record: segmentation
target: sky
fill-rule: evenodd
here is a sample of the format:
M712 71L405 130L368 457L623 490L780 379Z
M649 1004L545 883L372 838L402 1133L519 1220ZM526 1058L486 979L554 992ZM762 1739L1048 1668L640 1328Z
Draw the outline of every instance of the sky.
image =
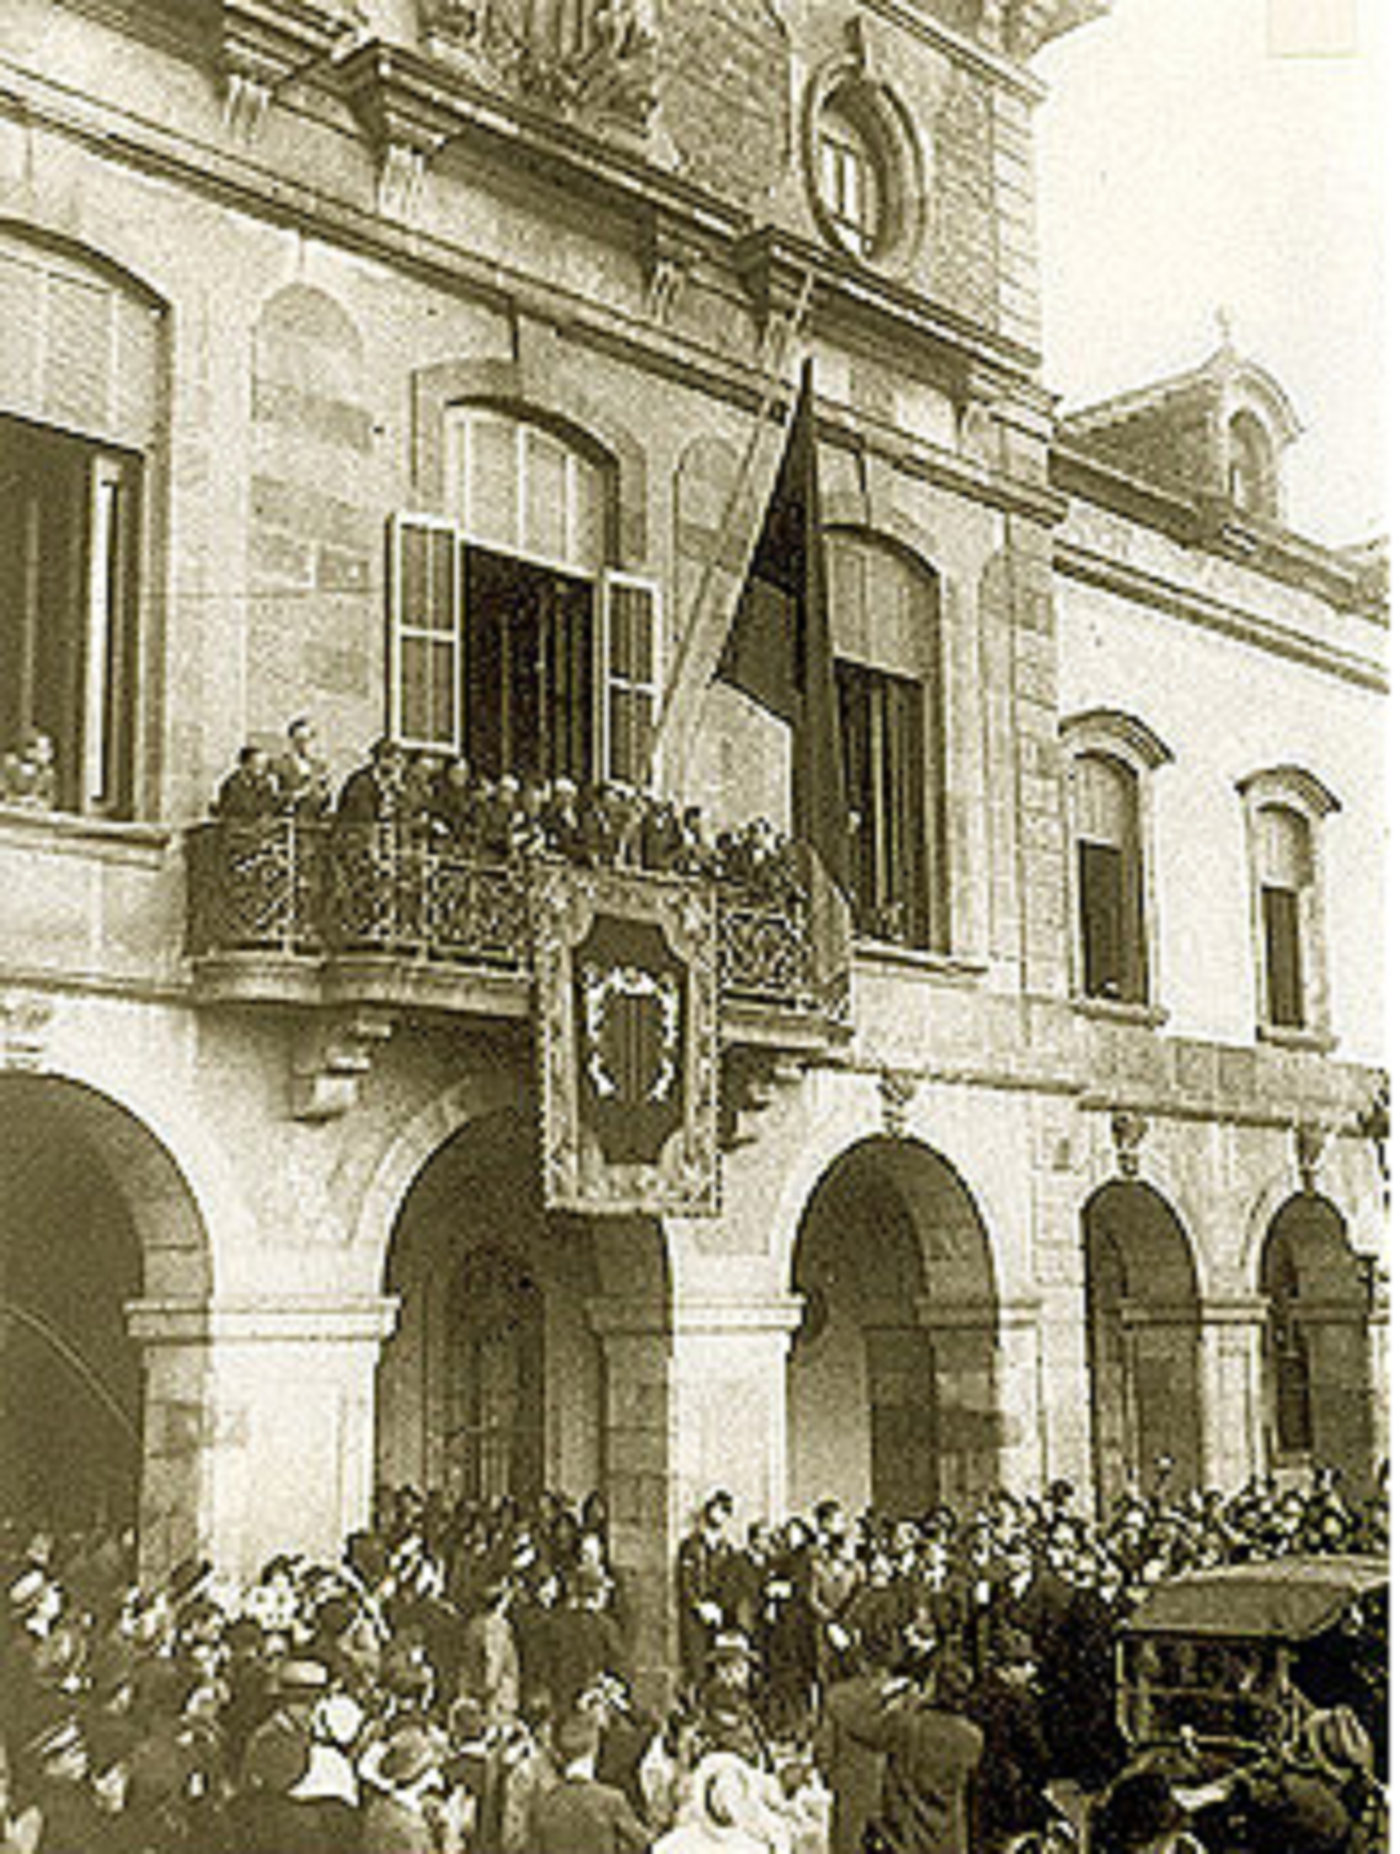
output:
M1037 118L1046 381L1070 409L1199 363L1219 344L1224 310L1237 348L1279 378L1306 428L1284 463L1289 525L1318 540L1341 544L1369 537L1387 527L1381 242L1387 201L1382 146L1385 0L1114 0L1112 13L1048 46L1035 65L1051 91Z

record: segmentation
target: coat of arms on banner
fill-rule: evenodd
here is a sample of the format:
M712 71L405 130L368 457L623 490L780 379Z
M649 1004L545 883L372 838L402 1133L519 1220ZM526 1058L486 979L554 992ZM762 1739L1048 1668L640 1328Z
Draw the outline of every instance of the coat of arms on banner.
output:
M565 866L540 869L535 903L545 1202L549 1207L596 1214L667 1213L718 1214L718 1112L717 932L714 894L707 884L615 869L584 870Z

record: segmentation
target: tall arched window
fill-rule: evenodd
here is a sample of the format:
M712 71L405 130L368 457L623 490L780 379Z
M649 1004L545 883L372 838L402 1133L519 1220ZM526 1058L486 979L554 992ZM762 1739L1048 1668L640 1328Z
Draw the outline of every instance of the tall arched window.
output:
M1259 1034L1283 1039L1327 1036L1328 1028L1324 919L1321 889L1321 824L1338 802L1317 779L1297 767L1284 767L1252 775L1239 786L1245 802L1252 881Z
M640 786L650 780L660 668L656 589L652 583L608 566L610 474L595 452L546 425L493 405L453 407L447 420L447 517L400 516L395 523L390 686L391 733L413 747L465 753L480 772L536 778L566 774L579 781L602 777Z
M941 843L943 740L939 667L937 581L908 554L871 536L849 530L833 530L828 537L833 637L847 795L852 817L856 931L869 940L939 950L946 944Z
M1136 774L1121 761L1103 754L1085 753L1073 762L1073 785L1081 991L1089 997L1138 1003L1146 999L1146 958L1142 899L1143 891Z
M1074 988L1082 999L1147 1006L1151 995L1151 845L1149 797L1152 774L1172 759L1169 750L1145 723L1116 710L1090 710L1061 723L1061 732L1069 752L1068 783L1075 921Z

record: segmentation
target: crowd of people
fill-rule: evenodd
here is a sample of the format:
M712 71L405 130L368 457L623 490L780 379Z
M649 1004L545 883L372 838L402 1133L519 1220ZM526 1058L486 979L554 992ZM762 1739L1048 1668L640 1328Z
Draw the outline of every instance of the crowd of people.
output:
M766 819L758 818L735 830L711 831L701 810L615 781L578 782L569 777L523 778L508 771L494 777L479 773L464 756L406 749L388 737L375 741L365 763L353 770L336 793L328 767L317 751L314 729L304 716L289 724L286 750L276 757L254 742L242 747L212 806L215 817L239 825L290 816L310 825L389 826L413 841L465 857L500 860L540 853L585 866L638 868L657 873L706 876L772 901L791 900L806 888L800 849Z
M1385 1491L1350 1500L1333 1474L1302 1490L1256 1480L1234 1495L1133 1491L1102 1522L1089 1520L1064 1482L1034 1498L999 1492L962 1515L943 1505L916 1520L847 1515L836 1501L735 1537L731 1496L712 1494L679 1548L674 1589L680 1651L669 1709L648 1713L634 1695L634 1670L664 1661L612 1556L602 1499L475 1502L389 1489L334 1565L281 1555L241 1587L191 1558L153 1587L138 1587L127 1537L5 1534L6 1631L0 1647L0 1850L7 1854L352 1854L612 1854L654 1848L658 1854L993 1854L1048 1823L1056 1783L1106 1797L1092 1821L1091 1854L1163 1848L1179 1803L1160 1769L1128 1770L1113 1715L1113 1629L1152 1583L1190 1567L1283 1555L1386 1550ZM1294 1809L1240 1847L1351 1854L1384 1760L1384 1642L1366 1643L1358 1691L1322 1696L1290 1766L1274 1774Z

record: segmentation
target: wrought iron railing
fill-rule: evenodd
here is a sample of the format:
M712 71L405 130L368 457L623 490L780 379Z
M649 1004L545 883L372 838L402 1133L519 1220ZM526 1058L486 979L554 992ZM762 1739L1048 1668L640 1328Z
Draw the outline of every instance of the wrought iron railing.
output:
M219 821L195 826L187 834L188 901L187 948L193 956L256 952L313 958L362 954L528 973L532 966L531 857L494 858L447 849L422 834L386 825L332 825L278 817L247 822ZM720 990L736 1000L800 1011L839 1015L838 980L847 961L832 946L818 890L793 882L769 894L723 880L717 883Z

